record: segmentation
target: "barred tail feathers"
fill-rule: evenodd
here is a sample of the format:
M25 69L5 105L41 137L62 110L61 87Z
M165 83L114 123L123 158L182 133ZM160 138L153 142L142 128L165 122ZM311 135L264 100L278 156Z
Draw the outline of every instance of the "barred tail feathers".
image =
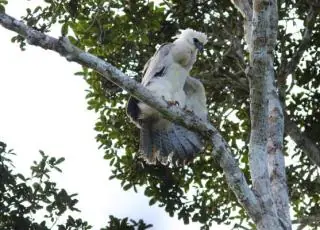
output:
M192 147L194 153L198 153L199 152L203 149L204 145L202 137L198 134L183 127L178 125L175 125L174 128L179 135L179 136L183 136L185 140L189 141L188 142Z
M173 147L167 133L166 129L159 129L158 122L152 121L145 121L145 120L141 122L140 135L140 151L147 162L152 164L156 163L156 160L160 161L162 164L166 164L168 161L169 154L173 151Z
M163 127L161 128L158 126L155 127L153 122L147 121L149 122L144 121L141 125L140 136L140 150L146 160L150 163L155 163L158 159L162 164L166 164L171 157L173 162L180 161L187 161L193 158L198 153L203 149L203 143L199 135L183 127L178 125L172 124L167 127Z
M163 164L166 164L168 160L169 150L167 147L166 138L163 132L159 130L152 130L152 134L153 148L155 152L156 150L157 155L157 159Z
M153 148L152 131L152 123L148 121L144 121L140 123L140 146L139 148L144 157L148 162L149 163L155 163L156 157L155 152Z

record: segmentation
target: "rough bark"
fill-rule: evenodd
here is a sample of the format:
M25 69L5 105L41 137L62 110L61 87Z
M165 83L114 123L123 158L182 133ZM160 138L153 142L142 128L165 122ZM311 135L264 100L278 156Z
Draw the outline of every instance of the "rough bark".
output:
M176 107L172 107L168 108L167 103L163 100L152 95L151 92L110 64L74 46L65 38L59 39L46 35L27 26L24 23L13 18L4 13L0 13L0 24L7 29L16 32L27 39L28 44L37 46L57 52L68 60L75 62L88 67L98 72L104 77L130 93L135 97L159 111L166 118L185 127L198 132L206 138L210 139L214 148L213 156L217 159L225 174L227 182L229 186L235 194L239 201L249 214L252 219L257 223L261 218L261 210L260 205L255 195L249 187L244 176L235 160L227 143L213 125L207 123L196 117L191 115Z
M285 97L286 85L285 86L286 80L289 75L293 74L305 52L308 48L311 40L312 33L319 11L318 6L312 1L308 1L310 8L304 23L305 27L303 36L297 49L289 62L284 54L280 66L278 69L277 78L277 83L279 90L281 103L283 107L284 105L283 101ZM292 121L290 115L285 115L285 131L287 135L289 135L298 146L311 160L315 164L320 168L320 148L309 138L307 133L301 132L297 125ZM231 84L233 88L243 90L249 93L249 88L246 81L244 81L234 74L225 72L222 74L220 73L204 72L198 76L205 78L208 74L210 76L214 75L213 81L207 82L211 87L221 88L221 85L227 84ZM245 19L244 29L246 41L249 47L251 43L251 35L250 31L252 19L252 8L248 0L231 0L236 7ZM231 53L232 56L239 57L236 53ZM241 64L244 60L240 60ZM274 92L278 92L275 88Z
M268 160L268 168L269 176L271 183L271 188L274 201L277 209L277 213L281 224L284 229L291 229L291 224L289 208L289 202L288 191L285 168L285 163L283 149L284 125L284 117L282 109L275 85L274 77L273 68L269 74L268 85L268 97L269 101L268 112L268 140L267 144Z
M269 103L268 108L268 139L267 146L269 179L270 177L272 194L276 207L279 220L282 227L284 229L290 230L292 225L291 223L289 207L289 200L284 157L283 147L284 131L284 118L283 111L276 86L275 79L275 73L273 65L274 60L273 55L274 49L276 45L278 25L278 13L276 0L271 0L270 10L269 14L270 19L270 23L267 35L268 42L267 40L268 53L271 59L268 66L268 76L267 80L268 96Z
M272 195L270 179L269 180L268 165L267 148L268 122L267 118L268 114L268 86L267 84L270 73L270 66L273 66L273 61L272 54L269 53L268 41L270 32L270 14L272 10L271 3L270 1L260 0L253 0L252 29L252 37L249 45L250 57L250 62L247 74L249 79L250 97L251 132L249 146L249 158L250 170L253 184L253 188L258 198L263 210L263 215L261 219L257 224L257 228L261 230L266 229L281 229L278 219L276 207Z
M289 211L289 201L286 182L284 156L282 151L283 147L283 137L284 133L283 114L282 109L274 82L273 53L277 37L277 26L278 20L276 0L253 0L252 13L250 11L250 3L246 0L233 0L233 2L245 18L245 24L253 24L245 26L245 37L250 55L250 63L247 72L247 76L249 80L250 99L251 131L249 147L249 159L251 175L253 183L253 187L263 210L263 217L257 224L258 229L291 229L291 225Z

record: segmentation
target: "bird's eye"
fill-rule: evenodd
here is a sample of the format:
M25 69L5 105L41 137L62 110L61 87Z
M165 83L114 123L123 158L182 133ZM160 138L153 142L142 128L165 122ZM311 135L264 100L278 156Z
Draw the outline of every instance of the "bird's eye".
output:
M193 38L194 43L199 43L199 40L197 38Z

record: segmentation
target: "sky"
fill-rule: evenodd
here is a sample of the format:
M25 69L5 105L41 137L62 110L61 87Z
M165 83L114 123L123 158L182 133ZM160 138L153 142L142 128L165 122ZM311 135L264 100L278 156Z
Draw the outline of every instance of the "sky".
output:
M62 173L54 173L51 179L56 182L60 188L64 188L70 193L78 193L79 202L77 206L82 213L74 215L85 219L97 229L106 225L109 215L114 215L119 218L128 217L137 220L141 218L146 222L154 225L153 229L186 229L184 230L199 229L200 225L196 224L184 225L182 221L178 221L176 217L170 218L166 212L155 205L148 206L149 199L143 195L143 190L138 193L122 190L118 180L107 180L111 174L108 161L103 160L103 152L98 149L98 145L95 139L96 134L93 129L97 116L94 112L87 110L87 104L85 99L87 84L80 76L73 75L82 68L78 65L67 61L56 53L36 47L28 46L26 51L22 52L17 44L11 43L10 39L16 34L0 27L0 61L1 65L0 86L0 103L1 107L0 120L0 140L8 144L8 148L14 149L17 154L13 159L17 171L26 175L30 175L30 167L33 161L41 159L39 152L40 149L50 156L65 157L66 161L61 164ZM19 19L24 14L27 7L33 7L43 1L37 0L30 1L10 0L5 12ZM51 35L58 37L61 28L55 27ZM219 229L231 229L231 226L225 227L219 225Z

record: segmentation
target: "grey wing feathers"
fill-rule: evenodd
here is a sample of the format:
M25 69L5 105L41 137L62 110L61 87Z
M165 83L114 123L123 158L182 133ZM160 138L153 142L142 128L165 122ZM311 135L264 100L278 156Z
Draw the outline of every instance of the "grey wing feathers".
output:
M140 152L142 152L145 158L151 163L155 161L156 157L153 147L152 128L152 122L150 121L145 121L141 123L140 132Z
M165 71L168 65L167 59L166 58L170 52L171 49L173 45L173 43L166 43L160 46L160 47L153 56L149 60L145 65L144 68L143 72L142 85L146 86L149 81L155 76L160 73L163 75L165 74Z
M174 125L175 127L176 133L178 133L181 138L183 136L185 140L184 141L188 147L189 153L188 151L188 155L191 155L200 151L203 147L202 139L201 138L198 134L187 129L183 127L178 125Z
M176 140L176 142L179 142L179 146L177 143L178 148L177 151L178 156L180 159L189 160L195 157L196 154L201 151L203 147L203 142L202 144L201 138L198 134L188 130L185 128L181 126L177 125L176 126L175 123L173 128ZM181 148L180 146L182 146L182 150Z
M145 65L143 71L142 85L146 86L148 82L152 79L152 77L159 75L164 75L167 66L166 57L169 53L173 44L171 43L166 43L162 45L161 45L157 51L155 53L148 61ZM138 119L141 112L139 106L138 107L139 100L135 99L134 97L130 97L127 106L126 111L127 109L127 114L130 118L132 122L133 122L139 127L139 123Z
M207 120L207 115L208 111L207 110L206 99L205 90L203 85L201 81L195 78L188 76L185 83L184 88L184 89L186 96L186 105L187 109L193 111L195 115L202 119L203 120Z
M155 163L157 160L164 164L168 163L168 159L174 162L180 162L187 161L195 157L196 154L200 152L203 148L203 143L201 138L198 134L188 130L181 126L172 123L170 126L164 129L155 129L149 126L148 133L145 128L144 131L141 131L140 150L142 153L144 158L150 163Z

